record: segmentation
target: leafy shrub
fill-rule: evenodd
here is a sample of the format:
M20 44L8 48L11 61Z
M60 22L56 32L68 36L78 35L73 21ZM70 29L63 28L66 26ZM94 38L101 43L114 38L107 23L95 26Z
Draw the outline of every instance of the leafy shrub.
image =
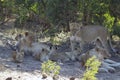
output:
M86 63L85 66L86 66L86 70L84 74L83 75L83 79L81 80L96 80L98 79L94 76L98 73L99 66L101 65L101 61L100 63L98 59L97 60L95 56L94 56L90 58L89 58Z
M66 33L62 31L62 32L55 34L55 36L51 38L51 42L56 45L58 45L63 42L66 42L68 37L69 37L70 33Z
M42 73L45 73L49 75L51 74L56 75L58 75L60 71L61 67L60 66L56 64L57 63L50 60L47 61L42 63L42 68L41 66L42 70Z
M114 17L112 17L109 13L105 13L104 15L105 19L103 23L103 25L107 28L109 32L113 32L113 27L114 21Z

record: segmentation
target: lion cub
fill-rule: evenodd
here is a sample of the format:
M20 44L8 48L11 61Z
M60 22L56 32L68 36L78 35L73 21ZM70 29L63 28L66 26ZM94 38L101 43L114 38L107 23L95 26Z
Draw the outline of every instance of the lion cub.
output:
M52 52L50 58L50 60L63 62L70 61L70 60L75 61L76 60L76 56L80 53L79 52L77 49L73 52L64 52L60 51L62 52L56 51L59 49L55 48Z
M39 60L43 62L44 61L50 60L49 59L50 55L54 52L54 47L52 46L46 45L48 44L38 43L33 43L32 45L32 49L33 55L32 56L37 60Z
M13 51L12 54L13 61L19 63L23 62L24 56L24 52Z
M25 55L32 55L32 50L31 52L32 44L33 42L34 44L34 35L33 34L29 32L25 32L22 36L22 34L17 35L15 38L17 41L15 46L17 51L19 52L23 51Z
M29 33L25 33L25 35L21 37L22 36L18 36L18 44L17 44L19 52L20 51L24 51L24 53L28 55L32 55L36 60L44 61L48 60L50 55L51 55L52 49L51 47L51 50L49 45L48 47L48 45L43 43L35 42L33 38L34 38L33 35L32 35Z
M55 53L50 56L50 60L54 61L63 62L69 61L70 59L66 53L64 52L60 52L62 53Z
M105 58L109 58L111 56L106 49L105 49L101 47L94 47L96 48L92 49L87 52L82 54L79 58L79 59L81 62L82 66L84 66L87 60L93 56L96 56L97 59L102 62Z
M89 50L85 53L81 54L78 58L78 61L79 59L84 67L85 62L90 58L93 56L96 56L97 59L102 62L104 59L104 58L108 58L112 56L111 55L106 48L104 48L102 41L100 37L97 37L96 39L92 41L92 45L93 44L96 46L94 48Z
M42 51L38 53L34 53L33 57L37 60L41 61L41 62L49 60L49 55L48 57L49 53L48 55L49 51L45 49L42 49Z

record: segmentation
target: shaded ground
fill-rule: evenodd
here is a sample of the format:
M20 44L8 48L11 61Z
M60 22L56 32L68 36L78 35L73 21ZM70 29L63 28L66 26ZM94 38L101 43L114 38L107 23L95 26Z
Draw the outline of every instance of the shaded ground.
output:
M12 61L11 54L11 50L10 50L3 46L4 45L0 43L1 47L0 45L0 71L1 69L0 76L0 80L4 80L9 77L12 77L12 80L41 80L41 70L40 72L41 68L40 70L41 64L41 62L39 61L34 60L31 56L26 56L23 62L24 63L15 63ZM67 62L69 63L65 63L63 64L61 63L60 65L62 69L60 75L62 79L63 80L65 80L62 78L68 78L72 76L77 77L79 77L82 73L82 72L79 68L80 66L78 62L70 62L72 63ZM47 80L51 80L50 78Z

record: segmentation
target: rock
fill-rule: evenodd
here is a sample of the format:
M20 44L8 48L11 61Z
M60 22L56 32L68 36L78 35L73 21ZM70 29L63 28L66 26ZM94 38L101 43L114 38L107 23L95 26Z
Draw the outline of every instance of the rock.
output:
M42 74L42 79L46 79L47 78L47 74L43 73L45 74Z
M8 77L8 78L5 79L7 80L12 80L12 77Z
M71 77L70 80L75 80L75 78L73 77Z
M53 78L53 80L58 80L59 78L59 76L58 75L54 75Z

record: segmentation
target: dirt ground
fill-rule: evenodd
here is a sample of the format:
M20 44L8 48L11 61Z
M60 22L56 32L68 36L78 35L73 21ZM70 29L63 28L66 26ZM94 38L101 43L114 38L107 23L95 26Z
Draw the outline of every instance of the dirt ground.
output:
M27 56L25 57L23 62L21 63L16 63L12 61L11 54L12 50L11 50L6 47L5 46L4 41L5 43L5 40L11 39L8 37L9 33L6 37L4 34L4 28L0 29L0 80L52 80L51 76L46 79L42 79L41 72L41 62L33 59L33 57L29 56ZM60 63L61 68L59 80L69 80L69 78L73 77L77 78L74 80L80 80L80 77L81 79L84 72L80 65L80 63L76 61L77 62L72 62ZM99 73L96 75L98 79L99 80L120 80L120 69L115 69L117 70L113 73ZM116 61L120 61L120 58L118 57L112 57L114 58L110 58ZM65 49L64 47L63 49Z

